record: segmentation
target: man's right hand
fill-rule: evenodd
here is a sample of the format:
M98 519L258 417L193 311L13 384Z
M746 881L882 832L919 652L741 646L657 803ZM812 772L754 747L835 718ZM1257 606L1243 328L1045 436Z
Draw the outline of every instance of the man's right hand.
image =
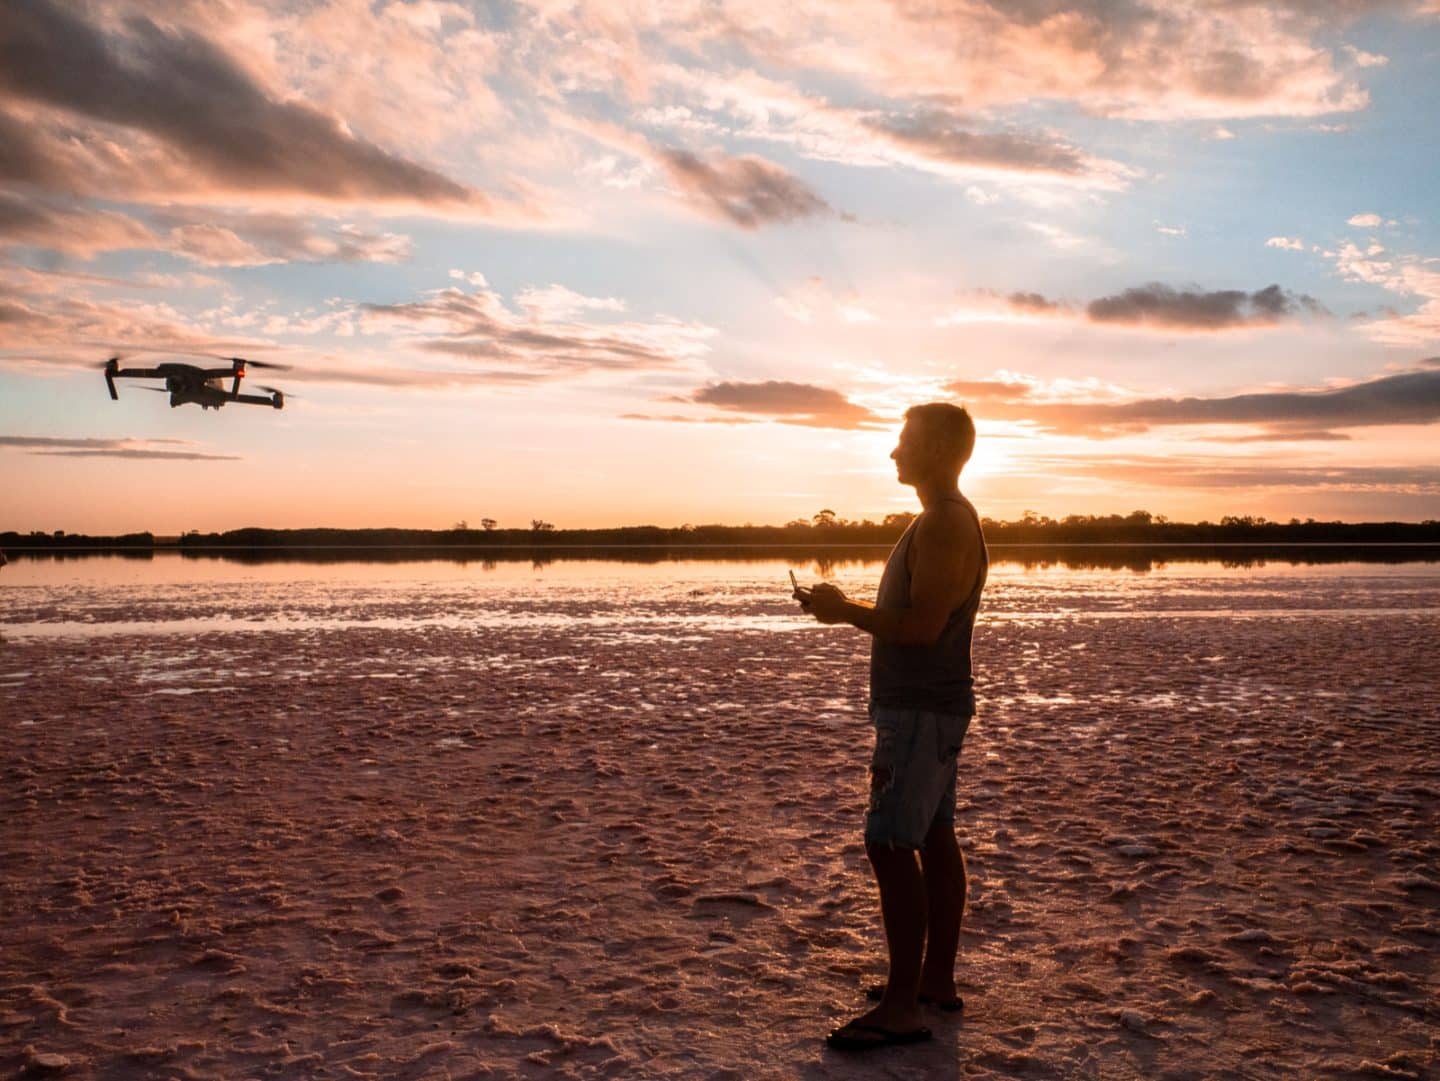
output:
M845 622L844 616L849 604L845 595L839 588L828 582L822 582L812 588L807 608L821 623L830 624Z

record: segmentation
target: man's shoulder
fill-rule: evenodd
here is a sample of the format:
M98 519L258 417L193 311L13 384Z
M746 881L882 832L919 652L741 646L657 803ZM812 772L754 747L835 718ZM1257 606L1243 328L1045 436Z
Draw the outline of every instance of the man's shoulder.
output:
M962 547L967 545L980 535L979 517L968 502L959 500L945 500L925 509L917 524L917 538L921 543L930 542L949 546Z
M917 528L929 531L943 530L947 531L962 530L968 533L978 527L978 514L970 503L962 497L958 499L947 499L936 503L922 512Z

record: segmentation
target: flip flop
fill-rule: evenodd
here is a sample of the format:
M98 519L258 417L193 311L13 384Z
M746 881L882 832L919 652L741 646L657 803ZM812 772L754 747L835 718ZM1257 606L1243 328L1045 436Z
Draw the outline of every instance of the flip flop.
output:
M952 999L944 1000L937 1000L922 992L918 997L919 1004L932 1006L944 1012L961 1012L964 1008L964 1002L962 997L958 995ZM882 1000L886 987L884 983L867 986L865 993L868 1000L875 1001Z
M930 1030L924 1027L904 1032L890 1030L877 1025L852 1021L829 1033L826 1038L827 1045L834 1049L844 1051L861 1051L890 1046L899 1046L915 1044L931 1040L933 1036Z

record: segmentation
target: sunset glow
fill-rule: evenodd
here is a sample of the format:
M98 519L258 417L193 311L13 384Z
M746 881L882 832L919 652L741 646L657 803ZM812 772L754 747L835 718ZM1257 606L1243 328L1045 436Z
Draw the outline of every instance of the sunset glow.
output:
M492 517L503 526L783 522L828 508L855 520L914 508L888 457L906 406L939 397L969 404L980 438L963 486L987 515L1153 512L1184 520L1228 515L1413 520L1440 518L1440 180L1440 136L1428 113L1440 94L1440 6L1428 0L1366 5L1111 3L680 3L194 2L19 0L0 13L0 458L6 477L0 529L88 532L323 526L445 527ZM99 366L116 351L143 362L211 352L291 365L244 381L285 391L285 409L176 407L132 381L111 402Z

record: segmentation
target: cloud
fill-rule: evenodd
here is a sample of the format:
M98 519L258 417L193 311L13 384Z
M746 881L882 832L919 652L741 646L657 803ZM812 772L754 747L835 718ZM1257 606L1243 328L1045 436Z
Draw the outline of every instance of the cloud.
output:
M751 71L704 71L669 65L663 71L668 85L695 105L643 110L639 116L649 125L689 133L728 134L735 138L782 143L805 157L865 168L905 166L966 184L978 177L1081 187L1122 188L1136 173L1120 163L1094 157L1049 131L978 130L975 121L930 100L864 108L841 105ZM970 197L983 205L997 198L971 185Z
M1419 307L1406 315L1387 309L1384 317L1361 324L1361 330L1381 344L1413 348L1426 346L1440 338L1440 270L1435 270L1435 260L1409 254L1387 252L1383 246L1371 244L1364 250L1347 241L1336 250L1324 253L1333 260L1340 275L1347 280L1376 285L1398 295L1419 300Z
M121 304L98 301L79 292L40 292L0 284L0 350L12 351L9 362L94 363L98 352L120 348L211 352L242 351L255 343L236 341L233 336L208 333L164 302L132 300Z
M945 390L956 397L972 401L984 401L995 400L1010 402L1029 396L1034 386L1028 381L993 380L961 380L953 381L945 385Z
M0 248L16 245L30 245L87 257L101 251L155 247L158 242L151 230L139 222L123 214L64 205L54 200L24 197L0 189Z
M1005 297L1005 301L1012 310L1020 312L1035 314L1051 314L1066 310L1066 306L1060 302L1049 299L1041 294L1034 292L1017 291L1009 294Z
M1265 242L1266 247L1295 251L1305 251L1305 246L1303 239L1283 236L1269 237Z
M1332 44L1350 21L1374 11L1374 4L1319 5L1240 3L1194 4L1157 0L1095 0L927 3L916 0L797 0L780 6L768 0L729 0L723 5L695 0L637 7L604 0L546 4L543 22L553 41L574 43L565 53L573 65L602 70L561 76L590 90L602 88L647 99L672 82L676 54L696 58L691 67L715 72L715 82L735 81L755 71L790 69L855 100L883 100L984 111L1061 103L1104 116L1153 119L1316 116L1362 109L1369 103L1357 57ZM645 46L656 41L667 43L666 62L652 62ZM707 105L705 97L683 97L685 106ZM1392 3L1391 11L1413 10L1413 4Z
M1354 492L1379 492L1416 495L1440 494L1440 466L1300 466L1212 456L1138 456L1091 458L1041 458L1033 464L1051 474L1164 489L1182 488L1233 492L1239 490L1274 490Z
M324 225L297 216L273 214L201 214L191 210L170 210L161 215L161 219L176 222L166 235L170 249L206 266L257 266L284 263L355 263L360 262L393 263L409 260L413 243L404 235L368 231L350 223Z
M928 102L963 102L970 110L1062 101L1101 115L1151 119L1321 115L1362 109L1369 100L1351 58L1323 45L1347 20L1363 13L1361 5L1327 11L1261 4L1174 4L1164 0L958 3L800 0L781 6L759 0L738 0L707 20L698 5L672 4L646 30L683 32L691 49L745 51L758 65L783 65L857 83L870 93ZM595 31L579 14L571 32ZM593 12L598 5L581 3L578 12Z
M810 427L856 429L885 425L886 421L870 410L851 401L836 390L808 384L774 380L759 382L720 382L699 389L686 399L678 399L736 414Z
M1069 304L1032 291L1017 291L1003 293L990 289L974 289L963 293L959 302L934 321L938 327L979 322L1028 322L1059 318L1075 318L1075 313Z
M584 311L618 312L622 304L612 298L588 298L559 287L523 292L528 304L520 314L509 309L496 291L482 287L469 292L453 287L433 291L421 300L404 304L361 304L362 330L368 334L400 331L401 341L426 352L503 365L494 377L526 380L571 377L597 372L635 372L680 368L704 355L714 331L703 325L662 318L651 321L580 322L573 317Z
M1324 310L1312 297L1285 292L1276 284L1252 293L1236 290L1205 291L1176 289L1159 283L1151 283L1092 301L1085 310L1090 321L1097 323L1160 327L1175 330L1210 331L1271 325L1301 313L1317 313Z
M1281 391L1265 391L1220 397L1153 398L1118 402L1036 402L1022 392L1006 399L997 393L981 412L990 418L1027 421L1052 432L1099 437L1141 432L1157 427L1209 425L1256 425L1281 438L1331 438L1336 430L1391 425L1426 425L1440 422L1440 369L1428 361L1419 368L1338 387Z
M1379 226L1384 222L1380 215L1373 213L1357 213L1346 220L1348 225L1359 228L1373 228Z
M716 331L704 325L661 316L648 319L624 318L622 300L587 297L560 286L524 290L519 312L492 289L439 289L409 303L353 305L337 299L299 312L248 310L237 314L228 304L189 317L162 303L137 299L119 303L99 301L28 272L17 277L0 267L0 365L27 368L36 363L90 367L110 351L195 352L250 356L275 352L276 338L327 333L348 339L343 361L309 347L286 347L287 381L340 383L365 386L431 388L488 384L526 384L591 375L697 370Z
M654 414L627 413L619 415L619 419L683 423L715 424L735 426L756 423L753 419L736 416L723 416L701 417L672 414Z
M779 166L755 156L730 157L712 154L708 161L683 149L661 149L657 153L670 178L692 204L710 215L747 229L834 213L828 203L803 182Z
M47 188L62 187L66 184L68 170L65 163L53 152L46 139L40 136L34 124L26 122L0 108L0 182L19 183Z
M1100 163L1069 144L1054 138L1005 132L976 132L963 127L959 118L941 110L932 109L909 115L886 114L861 117L860 125L906 151L933 162L979 170L1076 178L1114 174L1114 163Z
M194 446L189 441L168 439L151 440L128 438L72 438L17 436L0 436L0 449L9 447L25 450L32 455L76 457L102 457L156 460L185 460L226 461L241 460L240 456L212 454L193 450L154 449L164 445Z
M413 245L407 236L369 231L350 223L332 224L284 214L251 214L170 206L147 214L147 223L114 211L92 209L76 201L0 190L0 249L17 245L34 246L89 258L101 252L139 249L172 252L207 266L259 266L287 262L397 262L409 259Z
M214 42L194 29L161 25L137 13L104 28L49 0L29 0L9 5L0 27L0 100L23 103L128 133L152 144L192 195L195 187L216 191L300 195L326 200L486 207L481 193L434 170L390 152L354 134L336 117L297 100L281 100ZM59 168L32 137L15 168L33 171ZM71 176L66 179L80 186L85 178ZM90 136L100 142L106 136L99 130Z
M515 297L518 306L532 317L546 321L572 318L586 311L624 312L626 305L624 301L614 297L590 297L575 292L562 285L555 284L542 288L526 288Z

